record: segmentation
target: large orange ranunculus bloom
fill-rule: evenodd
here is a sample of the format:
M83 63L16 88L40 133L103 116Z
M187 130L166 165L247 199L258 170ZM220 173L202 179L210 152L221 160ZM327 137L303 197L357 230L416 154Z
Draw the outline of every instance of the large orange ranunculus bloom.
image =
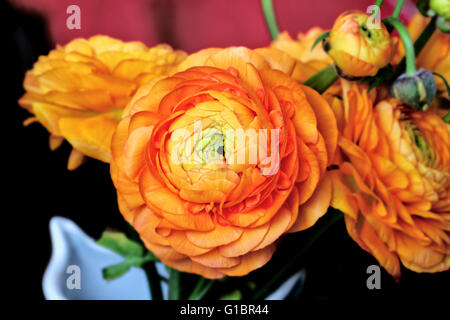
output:
M76 39L64 46L58 46L46 56L41 56L32 69L26 73L24 82L25 94L19 101L20 105L34 115L24 123L39 121L50 133L50 147L55 150L65 138L74 148L69 158L68 169L75 169L81 162L84 155L109 163L111 157L110 146L112 135L119 120L123 109L140 85L156 77L167 75L187 56L183 51L173 51L169 45L158 45L149 49L141 42L124 42L105 36L95 36L88 39Z
M298 68L300 72L291 75L294 79L300 82L304 82L311 76L333 63L333 60L328 55L323 48L321 44L318 44L312 49L313 44L319 36L326 31L318 27L313 27L305 33L298 32L297 39L293 40L287 32L280 33L276 40L273 41L270 45L271 48L278 49L286 53L293 58L303 63L302 68Z
M376 95L375 89L367 94L367 86L347 83L343 81L343 102L340 106L334 105L340 133L338 144L343 154L338 170L331 171L333 186L333 195L332 206L344 212L347 229L351 237L364 249L373 255L386 270L397 279L400 277L400 261L407 268L417 272L435 272L448 270L450 266L450 125L443 122L439 116L427 111L416 111L400 104L399 100L390 98L375 103Z
M337 145L337 129L333 113L325 100L312 89L300 85L287 75L295 70L296 61L278 50L266 49L251 50L241 47L223 49L206 49L189 56L179 67L180 72L170 77L141 87L126 109L114 135L112 145L111 175L117 190L120 210L127 221L137 230L146 246L167 265L182 271L199 274L208 278L244 275L266 263L272 257L276 242L284 233L302 230L314 224L326 211L331 199L331 183L325 172ZM278 131L278 138L254 162L248 161L264 135L259 133L256 140L247 140L238 147L232 133L252 129ZM238 162L234 156L240 152L245 155L245 162ZM266 158L268 149L278 156ZM269 163L280 170L267 171ZM195 158L199 161L186 161Z

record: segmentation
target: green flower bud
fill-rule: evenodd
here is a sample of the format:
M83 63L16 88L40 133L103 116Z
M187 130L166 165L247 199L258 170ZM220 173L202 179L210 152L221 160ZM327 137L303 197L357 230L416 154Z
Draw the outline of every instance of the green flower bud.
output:
M446 20L450 20L450 0L430 0L429 5L430 9L437 13L438 15L443 17Z
M424 105L430 104L436 93L436 84L433 75L430 71L423 69L418 69L415 74L411 76L404 74L398 77L394 82L391 88L391 93L395 98L399 99L408 105L413 107L418 110Z
M450 33L450 20L445 20L443 16L438 16L437 20L436 21L436 25L439 30L444 33Z

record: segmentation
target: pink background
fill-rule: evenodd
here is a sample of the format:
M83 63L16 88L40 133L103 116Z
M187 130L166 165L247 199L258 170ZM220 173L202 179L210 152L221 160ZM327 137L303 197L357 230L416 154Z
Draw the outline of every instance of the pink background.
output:
M269 34L266 28L259 0L111 0L107 1L95 0L11 0L12 4L24 10L30 10L41 15L46 19L50 38L53 43L64 44L76 37L88 37L95 34L105 34L125 40L139 40L149 45L163 42L171 44L175 48L193 52L206 47L222 47L234 45L244 45L252 48L266 45L270 40ZM331 27L335 18L342 12L349 9L359 9L365 11L367 7L376 1L372 0L274 0L274 6L280 29L289 31L292 35L317 25L327 28ZM81 30L69 30L66 26L66 19L70 16L66 12L67 6L77 4L81 10ZM407 1L402 18L407 19L415 9L411 1ZM390 15L393 1L386 1L381 10L382 16Z

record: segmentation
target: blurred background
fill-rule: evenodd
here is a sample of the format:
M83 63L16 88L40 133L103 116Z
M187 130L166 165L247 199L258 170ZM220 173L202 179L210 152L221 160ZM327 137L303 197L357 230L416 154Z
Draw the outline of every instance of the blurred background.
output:
M60 215L71 219L96 240L105 228L123 229L125 224L117 208L115 191L109 177L109 167L105 164L91 159L72 173L65 168L70 149L67 143L53 153L48 146L48 132L37 123L24 128L22 123L29 115L16 104L23 92L22 83L26 70L30 69L39 56L47 54L56 44L65 44L74 38L103 34L119 38L126 41L139 40L150 46L163 42L191 53L203 48L241 45L253 48L268 45L270 37L264 22L259 0L108 0L11 0L1 2L1 21L3 37L2 50L6 56L2 62L7 76L3 77L2 108L3 151L8 155L3 157L6 191L4 228L13 234L7 238L18 245L7 246L12 251L10 255L18 276L14 281L19 281L11 295L42 299L41 279L51 253L48 223L51 216ZM357 246L347 235L343 221L339 221L327 234L323 236L308 254L291 272L305 268L307 276L302 290L290 296L290 299L324 302L337 301L367 301L371 299L408 302L412 299L438 296L450 284L448 274L418 274L402 269L402 280L398 284L383 270L380 290L367 290L367 266L378 262ZM293 35L317 25L330 29L334 20L342 11L350 9L365 9L375 1L363 0L320 0L315 1L275 0L274 5L280 29L289 31ZM298 235L288 235L269 264L245 278L233 279L229 286L241 286L247 281L257 282L269 278L271 270L278 268L317 230L313 228ZM66 28L67 6L77 4L81 10L81 30ZM407 1L401 19L405 21L415 12L414 1ZM386 1L381 12L384 17L392 12L394 1Z

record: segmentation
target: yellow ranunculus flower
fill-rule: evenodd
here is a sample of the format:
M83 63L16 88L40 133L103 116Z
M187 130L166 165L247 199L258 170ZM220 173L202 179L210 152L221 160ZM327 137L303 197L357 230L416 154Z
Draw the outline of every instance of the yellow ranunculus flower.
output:
M333 61L324 50L321 45L317 45L313 50L311 50L314 43L319 36L326 31L318 27L313 27L305 33L298 33L297 39L292 39L287 32L280 33L277 39L272 42L270 46L272 48L280 50L286 53L291 57L299 61L302 65L302 67L297 69L299 72L292 74L292 77L299 82L303 82L316 73L333 63Z
M50 147L55 150L65 138L74 148L69 158L68 169L74 169L80 165L84 156L92 157L108 163L111 157L110 147L112 135L121 117L122 111L140 85L153 79L171 74L173 70L186 56L185 52L173 51L169 45L159 45L149 48L140 42L125 42L105 36L95 36L88 39L76 39L64 46L58 46L46 56L41 56L32 69L26 73L24 84L26 92L19 101L20 105L35 116L27 120L25 124L35 121L40 122L50 133Z
M394 51L391 39L386 27L381 23L378 27L369 15L360 11L346 11L337 18L330 33L329 45L330 47L329 53L338 68L348 75L354 77L374 76L382 68L388 65L391 60Z

